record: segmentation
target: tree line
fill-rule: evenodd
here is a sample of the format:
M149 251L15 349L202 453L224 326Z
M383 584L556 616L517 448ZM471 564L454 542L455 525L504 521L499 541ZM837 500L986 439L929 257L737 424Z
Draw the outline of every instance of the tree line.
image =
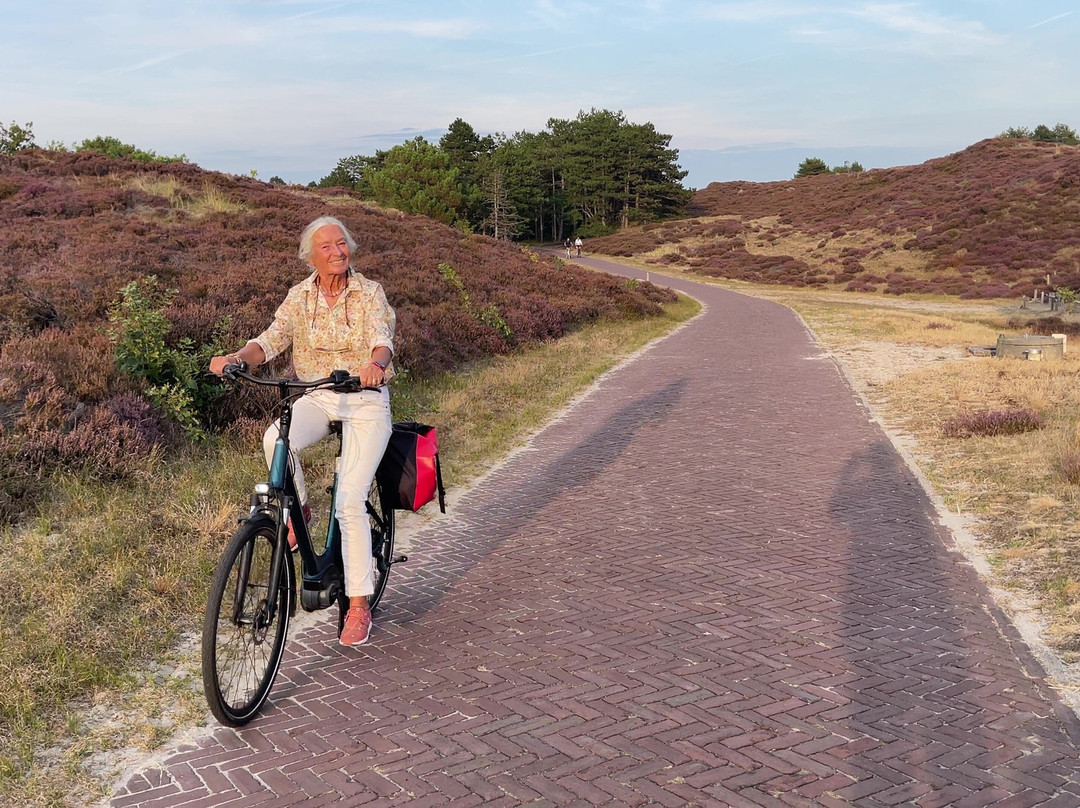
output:
M1053 128L1043 124L1037 125L1033 130L1026 127L1010 127L1000 134L998 138L1023 138L1046 142L1053 142L1071 145L1080 145L1076 130L1062 123L1057 123Z
M1036 141L1060 143L1070 145L1080 145L1080 139L1074 129L1062 123L1058 123L1053 128L1041 123L1032 129L1021 126L1010 127L996 137L1001 138L1031 139ZM846 162L842 165L831 167L822 159L810 157L800 163L794 176L796 178L825 174L860 172L865 169L859 162Z
M678 166L678 151L670 147L671 135L659 133L651 123L633 124L622 113L595 109L569 120L550 118L544 131L480 136L463 118L455 119L437 145L419 137L371 156L359 155L342 158L331 172L312 186L349 188L374 201L407 212L425 215L452 225L502 238L526 238L538 241L559 241L571 233L586 236L602 235L633 224L682 215L693 193L680 182L688 174Z
M54 141L43 147L48 150L65 152L72 151L89 151L103 154L110 157L136 160L142 162L187 162L186 155L166 156L125 143L114 137L108 136L96 136L75 144L69 149L63 142ZM6 126L0 123L0 155L11 155L25 149L38 148L33 131L33 122L28 122L21 125L14 121Z
M819 158L806 158L798 167L793 178L798 178L823 174L855 173L864 171L864 167L857 161L852 162L846 161L841 165L831 167L823 160Z

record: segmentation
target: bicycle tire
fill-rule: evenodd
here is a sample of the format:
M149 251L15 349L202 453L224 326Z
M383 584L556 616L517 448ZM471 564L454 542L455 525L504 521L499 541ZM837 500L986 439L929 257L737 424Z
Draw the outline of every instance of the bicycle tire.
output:
M395 514L394 509L385 505L387 498L382 495L382 487L376 478L372 485L367 504L372 537L372 554L374 561L374 591L368 598L369 608L375 610L384 593L392 562L395 536Z
M276 537L276 525L271 518L262 516L245 523L229 541L213 576L204 619L202 642L202 670L204 693L212 713L223 725L240 726L249 722L258 712L267 698L282 661L295 585L295 574L291 555L286 554L283 575L286 580L280 581L273 596L277 601L274 621L265 622L269 570ZM243 583L243 598L239 620L234 619L234 596L241 588ZM245 575L245 548L250 548L250 558Z

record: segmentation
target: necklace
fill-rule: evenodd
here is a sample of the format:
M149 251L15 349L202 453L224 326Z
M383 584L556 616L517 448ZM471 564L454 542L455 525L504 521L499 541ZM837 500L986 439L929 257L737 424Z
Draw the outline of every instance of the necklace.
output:
M341 295L349 285L349 277L346 275L336 290L332 290L332 284L333 278L324 288L321 282L321 278L316 278L316 285L320 287L325 297L329 299L335 299Z

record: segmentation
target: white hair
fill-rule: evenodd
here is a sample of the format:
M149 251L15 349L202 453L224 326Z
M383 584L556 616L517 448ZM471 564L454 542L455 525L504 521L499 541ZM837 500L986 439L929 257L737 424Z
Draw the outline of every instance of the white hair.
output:
M302 232L300 238L298 257L307 264L311 266L310 257L312 249L312 243L315 232L323 227L332 225L338 227L344 235L350 254L354 253L357 246L354 238L346 226L339 219L329 216L324 216L316 219L306 226Z

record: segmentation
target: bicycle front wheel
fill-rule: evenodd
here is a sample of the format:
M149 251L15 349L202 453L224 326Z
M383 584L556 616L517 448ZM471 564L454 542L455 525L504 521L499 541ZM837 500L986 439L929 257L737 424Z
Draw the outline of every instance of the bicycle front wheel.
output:
M374 592L368 598L369 606L373 611L378 604L385 590L392 562L395 531L395 514L393 509L386 506L380 483L376 479L372 485L367 504L371 532L373 564Z
M212 713L223 724L239 727L253 718L266 700L281 663L288 627L295 578L290 555L286 553L281 575L275 586L269 583L270 567L276 539L276 525L269 517L259 517L246 523L230 540L213 577L204 620L202 643L202 668L204 691Z

